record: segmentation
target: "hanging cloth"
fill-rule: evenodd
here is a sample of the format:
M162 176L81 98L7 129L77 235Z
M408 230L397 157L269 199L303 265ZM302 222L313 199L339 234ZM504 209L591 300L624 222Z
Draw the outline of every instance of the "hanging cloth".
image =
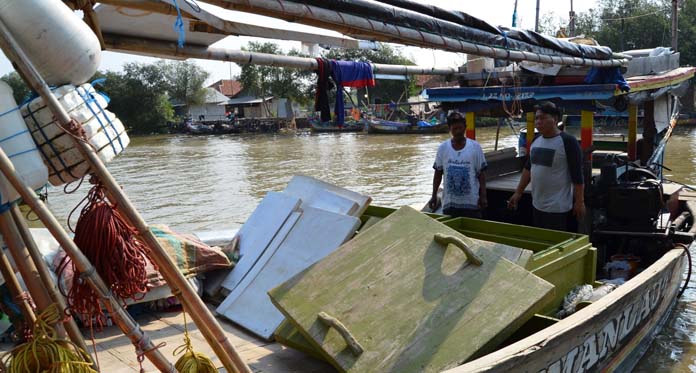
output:
M601 84L612 83L617 85L622 92L630 92L630 87L621 72L620 67L592 67L584 79L584 83L589 84Z
M352 87L357 88L370 87L374 87L375 83L372 66L371 64L364 62L341 61L331 60L331 76L337 86L337 90L335 107L336 123L340 126L344 125L345 115L344 110L343 87Z
M331 65L330 61L320 58L316 58L318 65L317 71L318 79L317 87L315 95L315 105L314 110L320 112L320 116L321 122L329 122L331 119L329 100L327 91L333 87L333 85L329 78L331 74Z

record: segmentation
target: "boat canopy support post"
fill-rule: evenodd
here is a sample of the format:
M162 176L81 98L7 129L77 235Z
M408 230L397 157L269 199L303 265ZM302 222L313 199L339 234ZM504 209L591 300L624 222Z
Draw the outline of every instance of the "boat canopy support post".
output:
M632 161L636 161L637 137L638 111L637 105L631 104L628 109L628 140L627 149L628 159Z
M465 116L466 120L466 137L475 140L476 138L475 122L476 116L474 112L466 112Z
M0 233L13 259L36 306L39 313L49 307L53 302L47 290L48 284L44 284L36 266L13 221L11 213L8 209L0 214ZM61 323L55 325L58 336L62 338L66 336L66 332Z
M584 152L586 152L586 161L591 162L592 158L592 153L589 151L593 144L593 137L594 115L593 111L583 110L581 113L581 146Z
M47 207L30 187L22 181L10 160L2 149L0 149L0 171L35 213L71 258L79 272L85 274L85 279L98 295L115 323L131 341L155 366L159 370L165 372L174 372L175 368L162 354L131 317L111 295L110 289L96 272L94 267L82 253ZM49 105L56 105L61 107L43 80L38 74L16 42L3 22L0 19L0 48L5 52L6 56L20 68L24 76L29 78L27 82L36 90Z
M39 275L52 301L57 304L61 311L67 309L67 303L64 297L59 291L50 273L50 271L37 245L32 236L29 228L18 206L15 203L10 209L13 224L17 227L20 236L38 270ZM74 318L70 317L64 324L66 331L72 342L83 350L88 351L87 345L86 345L82 334ZM96 369L96 365L92 368Z
M530 148L532 143L534 139L535 123L535 112L527 112L526 115L526 126L527 130L526 135L526 155L529 156L530 154Z
M110 199L119 206L119 209L134 226L140 237L150 247L150 257L159 268L162 275L174 294L179 294L178 298L226 369L231 372L252 372L243 361L212 314L166 253L142 218L91 146L76 136L70 136L78 149L89 164L93 173L98 177L108 191ZM16 42L4 24L0 20L0 46L10 60L14 62L28 80L29 85L40 95L59 123L66 129L72 120ZM150 348L141 348L160 370L169 371L173 369L170 363L164 359L159 350L151 346L152 342L147 338ZM129 337L137 325L117 303L116 310L123 322L122 329ZM2 166L2 170L5 174L14 173L11 163L3 151L0 161L10 163ZM27 187L17 178L13 184L17 190L24 189L22 197L26 200L32 196L25 196ZM77 269L87 274L95 269L90 265ZM66 234L60 226L58 231L54 226L54 235ZM81 255L81 253L70 239L65 236L74 249ZM53 216L43 215L46 219L58 223ZM103 291L108 290L99 276L99 287L104 286ZM36 206L30 206L38 213L40 203L35 203ZM130 339L135 343L142 343L142 338ZM115 302L106 292L109 300ZM138 332L142 336L142 331L137 327Z

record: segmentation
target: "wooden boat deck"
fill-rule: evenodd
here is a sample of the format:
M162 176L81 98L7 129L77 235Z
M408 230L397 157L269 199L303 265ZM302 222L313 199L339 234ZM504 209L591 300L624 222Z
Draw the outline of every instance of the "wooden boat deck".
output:
M332 366L298 351L284 347L277 343L260 340L231 323L218 318L219 322L232 344L254 372L331 372L335 370ZM101 372L117 373L139 372L140 368L133 345L129 341L115 325L94 334ZM183 343L184 320L182 311L158 312L140 315L134 318L152 339L155 345L165 342L167 344L159 348L165 357L174 363L180 356L172 356L173 351ZM190 318L187 317L189 333L195 350L211 358L222 373L226 371ZM90 352L94 358L90 330L83 329L83 333ZM146 372L157 372L157 370L146 358L142 365ZM0 351L5 352L11 349L12 345L8 343L0 343Z

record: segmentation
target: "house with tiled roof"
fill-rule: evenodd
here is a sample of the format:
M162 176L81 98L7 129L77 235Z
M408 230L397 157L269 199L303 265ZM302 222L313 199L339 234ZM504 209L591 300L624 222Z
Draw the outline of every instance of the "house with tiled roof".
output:
M241 83L238 80L222 79L218 81L208 86L208 87L216 90L225 96L229 98L233 98L239 95L243 88Z

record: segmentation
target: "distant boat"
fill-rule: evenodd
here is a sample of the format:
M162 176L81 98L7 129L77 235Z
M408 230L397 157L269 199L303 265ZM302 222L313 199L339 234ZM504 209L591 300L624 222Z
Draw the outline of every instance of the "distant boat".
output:
M211 134L214 132L212 126L200 123L194 123L196 122L192 123L187 123L185 127L185 132L196 135L207 134Z
M368 133L377 134L423 134L448 133L448 127L446 123L433 124L423 121L419 121L415 124L375 119L367 119Z
M364 129L364 123L362 122L351 120L345 122L342 126L338 126L335 122L321 122L316 119L310 119L311 128L312 132L320 133L339 132L362 132Z

